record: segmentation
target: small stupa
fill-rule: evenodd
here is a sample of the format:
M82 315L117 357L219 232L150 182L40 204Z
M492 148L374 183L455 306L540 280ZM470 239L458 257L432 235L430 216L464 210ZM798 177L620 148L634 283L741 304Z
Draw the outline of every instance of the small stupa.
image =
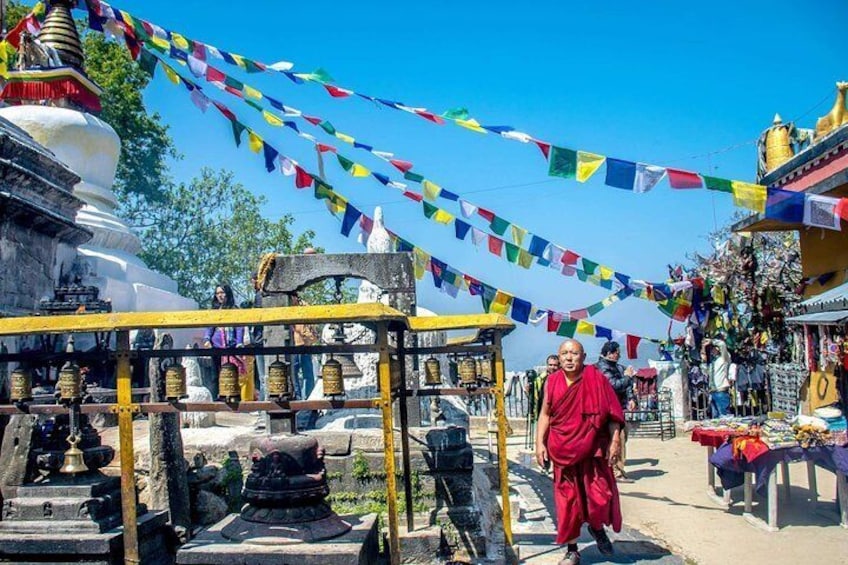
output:
M21 41L18 68L10 72L0 98L7 106L0 109L0 115L29 133L36 141L50 150L82 178L74 188L74 194L86 203L76 215L76 223L93 232L93 240L78 248L78 256L74 265L63 265L63 273L74 283L98 287L101 298L111 299L113 311L191 310L198 306L195 301L179 295L176 282L167 276L149 269L137 255L141 248L139 239L116 213L118 203L112 190L122 143L113 128L93 114L100 111L101 90L86 74L82 44L71 14L73 0L54 0L36 37L25 35Z

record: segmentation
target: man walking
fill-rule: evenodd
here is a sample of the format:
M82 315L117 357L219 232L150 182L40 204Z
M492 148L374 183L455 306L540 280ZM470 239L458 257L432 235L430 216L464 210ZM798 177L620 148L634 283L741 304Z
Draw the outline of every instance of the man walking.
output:
M730 392L731 384L730 373L731 357L724 340L704 338L702 342L701 358L707 369L707 373L709 377L711 418L718 418L730 414L731 397Z
M607 341L602 347L599 360L595 365L607 379L614 390L621 406L622 410L634 410L637 406L632 377L626 373L618 362L621 355L620 345L614 341ZM632 482L626 475L625 470L627 431L626 427L622 429L621 454L616 463L614 471L618 482Z
M567 544L567 553L559 565L579 565L580 559L577 543L583 523L588 523L590 533L596 541L598 549L603 555L613 554L613 547L604 529L604 525L611 525L616 532L620 531L622 520L618 491L612 469L621 452L621 429L625 423L621 406L611 385L594 366L585 366L585 353L581 344L574 339L563 341L559 349L560 369L548 377L536 435L536 458L540 466L547 467L552 461L554 473L553 486L557 520L556 544Z

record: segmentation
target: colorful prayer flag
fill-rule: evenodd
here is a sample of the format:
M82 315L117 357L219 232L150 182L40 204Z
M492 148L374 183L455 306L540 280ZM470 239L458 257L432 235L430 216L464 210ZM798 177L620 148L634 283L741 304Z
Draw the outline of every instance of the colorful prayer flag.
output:
M764 213L766 205L767 195L766 187L761 185L732 181L732 192L734 205L746 208L755 212Z
M577 153L570 149L553 146L551 150L549 169L548 175L564 178L575 178L577 166Z
M594 324L591 323L584 320L578 320L577 325L576 332L585 335L594 336L595 331L594 328Z
M703 188L703 182L701 178L698 174L692 172L676 169L668 168L666 171L668 175L670 187L677 189L684 189Z
M626 190L633 190L636 176L636 163L607 157L606 163L606 173L605 184L614 187Z
M579 182L584 182L587 180L598 170L605 160L605 156L588 152L578 151L577 154L577 159L576 180Z
M642 163L637 163L636 168L636 173L633 188L634 192L639 193L644 193L649 191L662 179L666 172L666 168Z

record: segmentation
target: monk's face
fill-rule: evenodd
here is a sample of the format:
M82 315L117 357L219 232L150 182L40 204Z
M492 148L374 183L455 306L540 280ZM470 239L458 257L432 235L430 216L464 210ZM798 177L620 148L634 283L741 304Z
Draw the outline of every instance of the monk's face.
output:
M585 358L585 353L581 344L574 340L567 340L559 347L559 355L560 365L566 374L577 374L582 370Z

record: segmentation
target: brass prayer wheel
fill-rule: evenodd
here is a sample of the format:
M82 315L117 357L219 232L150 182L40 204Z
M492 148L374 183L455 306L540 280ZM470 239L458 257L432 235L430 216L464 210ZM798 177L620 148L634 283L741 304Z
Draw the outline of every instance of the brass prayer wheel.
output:
M322 376L323 392L324 396L343 396L345 393L341 362L335 359L331 358L326 361L322 367Z
M431 386L439 386L442 382L441 368L439 360L434 357L430 357L425 362L425 384Z
M477 385L477 364L473 358L467 357L462 360L459 366L460 382L461 386L472 387Z
M82 379L80 367L72 361L68 361L59 372L57 387L59 391L59 400L65 402L74 402L82 399Z
M176 401L187 397L186 374L185 367L180 364L175 364L168 367L165 372L165 396L168 401Z
M10 402L17 403L29 401L33 400L32 391L32 376L30 370L19 367L12 372L10 376Z
M289 365L277 359L268 366L267 386L269 399L287 399L291 397L290 386Z
M480 363L480 379L485 382L490 383L492 382L493 368L493 359L487 357L477 362Z
M229 402L238 402L240 399L240 390L238 372L237 366L232 363L228 362L222 364L219 373L219 399Z

